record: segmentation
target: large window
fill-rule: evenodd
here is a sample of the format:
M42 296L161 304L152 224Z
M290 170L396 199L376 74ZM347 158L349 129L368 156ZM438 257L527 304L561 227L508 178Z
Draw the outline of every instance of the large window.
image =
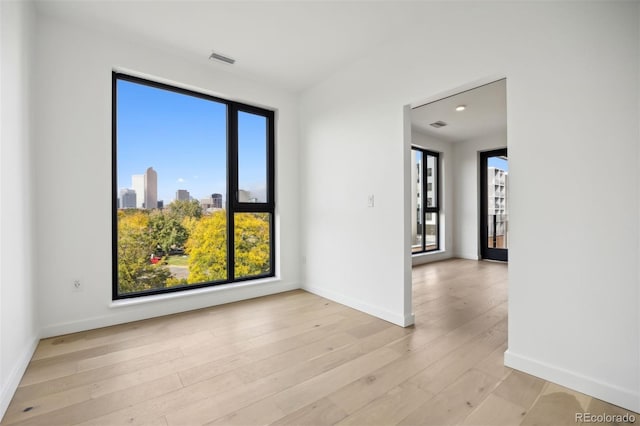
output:
M117 299L196 288L264 277L274 276L274 112L114 72L113 81L113 298Z
M440 204L439 189L439 154L414 146L411 151L412 177L412 253L421 253L439 250L440 246L439 218L440 214L439 208Z

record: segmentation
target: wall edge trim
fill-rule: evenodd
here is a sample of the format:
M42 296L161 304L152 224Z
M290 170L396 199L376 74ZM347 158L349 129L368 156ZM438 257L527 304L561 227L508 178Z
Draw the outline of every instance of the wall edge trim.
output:
M2 420L17 389L35 352L40 340L40 337L36 335L25 349L22 355L16 364L14 365L6 383L4 384L0 398L0 421Z

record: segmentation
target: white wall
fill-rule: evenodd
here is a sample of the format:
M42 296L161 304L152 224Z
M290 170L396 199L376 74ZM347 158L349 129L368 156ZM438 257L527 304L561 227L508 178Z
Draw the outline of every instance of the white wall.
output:
M480 258L479 237L479 192L480 188L479 183L480 176L479 163L479 152L507 147L507 136L506 131L491 135L487 135L454 144L453 152L454 162L456 172L454 184L454 207L455 213L454 224L454 256L462 258L476 260Z
M30 84L31 70L31 54L33 23L33 12L29 3L2 1L0 6L0 204L0 418L2 417L24 372L38 341L38 333L32 255L32 183L30 113L32 109Z
M425 134L416 129L412 129L412 144L430 150L440 153L441 180L440 185L440 198L441 208L440 215L441 249L437 252L414 255L412 257L412 264L417 265L446 259L452 257L454 252L454 237L455 233L454 228L455 212L453 206L455 181L454 178L454 167L453 144L445 141L440 140Z
M406 303L403 291L398 291L397 286L403 283L406 269L405 244L410 238L402 232L405 215L404 175L398 168L410 154L402 149L404 121L402 104L395 106L386 105L372 95L354 89L371 78L365 74L347 80L354 84L350 86L339 77L336 83L323 84L304 95L302 134L302 194L303 240L302 253L306 260L304 287L308 290L401 325L412 322L410 309L405 311ZM367 207L368 195L375 195L375 207ZM362 96L371 101L366 103Z
M500 75L508 77L508 127L512 224L509 273L509 346L506 364L631 409L639 411L638 234L638 4L628 3L428 3L414 3L416 22L407 22L407 31L399 40L385 44L306 92L302 95L302 214L304 218L302 250L306 257L305 288L400 324L412 314L406 293L411 289L406 272L407 261L409 159L403 106L487 76ZM603 225L601 207L594 204L600 193L615 201L615 208L606 205L608 221ZM602 155L607 155L607 179L601 179ZM366 206L367 194L377 195L374 209ZM554 208L541 207L541 200L548 202Z
M232 74L203 57L203 62L196 62L180 53L159 49L156 45L124 34L100 32L91 28L82 28L49 16L39 15L36 43L35 89L36 95L35 155L37 258L37 275L42 334L50 336L182 311L298 288L299 282L297 103L293 95ZM253 282L148 298L111 304L111 72L114 67L241 101L277 109L277 218L277 279L257 284ZM84 290L72 292L72 282L79 279ZM84 194L80 199L72 194Z

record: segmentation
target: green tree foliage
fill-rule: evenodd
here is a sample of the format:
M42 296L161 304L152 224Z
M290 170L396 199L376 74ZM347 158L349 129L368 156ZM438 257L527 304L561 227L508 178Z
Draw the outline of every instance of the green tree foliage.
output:
M126 212L118 211L118 285L120 293L127 293L165 287L167 279L171 276L169 270L160 264L151 264L150 257L154 251L157 243L149 226L149 215L146 211L132 210Z
M189 272L188 283L197 283L227 279L227 257L226 212L222 211L217 211L210 215L204 216L196 222L189 223L190 231L189 238L186 243L186 250L189 257Z
M171 211L164 212L157 210L151 213L149 217L149 227L156 244L165 254L169 253L170 249L182 248L187 240L188 236L187 230L182 224L182 219L175 213Z
M223 210L199 217L188 214L181 217L176 210L152 211L130 209L118 211L118 268L119 292L124 293L135 292L158 288L197 283L227 280L227 213ZM270 216L265 213L237 213L234 217L235 224L234 231L235 276L238 278L255 276L267 273L271 270L270 257ZM168 254L170 248L184 247L188 256L189 275L187 279L172 277L168 267L150 262L150 257L159 247Z
M168 212L174 215L181 221L186 217L190 217L198 219L203 216L202 208L200 204L197 200L174 200L167 208Z
M269 215L265 213L239 213L235 215L235 230L234 234L235 256L235 277L245 277L265 274L270 271L270 230Z

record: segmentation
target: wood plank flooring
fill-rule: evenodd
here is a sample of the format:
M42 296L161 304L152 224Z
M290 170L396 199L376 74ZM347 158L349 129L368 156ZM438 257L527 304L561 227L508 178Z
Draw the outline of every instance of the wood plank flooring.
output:
M413 269L415 327L404 329L301 290L170 316L42 340L0 425L265 425L546 425L575 424L576 412L624 414L626 410L502 366L507 336L507 267L503 264L455 259L417 267Z

